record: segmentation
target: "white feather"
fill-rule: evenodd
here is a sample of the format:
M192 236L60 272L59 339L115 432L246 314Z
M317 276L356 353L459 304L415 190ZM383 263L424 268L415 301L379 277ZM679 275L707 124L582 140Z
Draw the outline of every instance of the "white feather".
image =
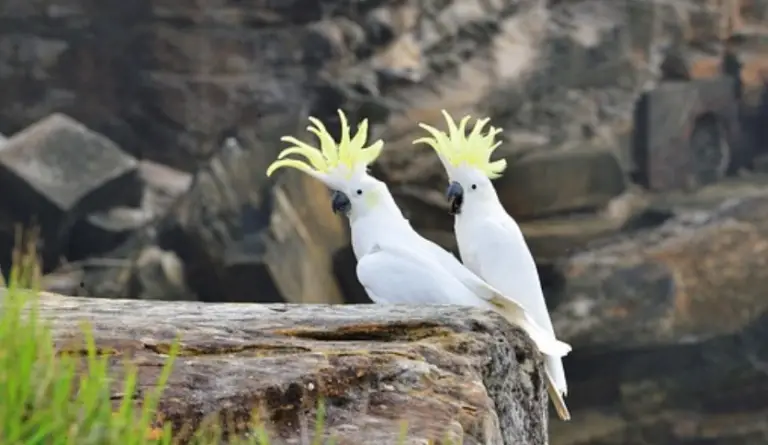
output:
M511 323L523 329L542 353L557 356L563 356L570 352L570 346L557 340L544 326L540 326L522 305L505 296L463 265L454 255L418 234L395 206L394 201L389 197L380 201L376 209L369 209L364 216L350 219L354 252L358 260L357 272L358 278L374 302L392 304L453 304L477 307L496 311Z
M463 207L455 220L455 232L462 261L467 267L497 289L504 295L513 296L516 302L523 305L536 324L554 336L555 334L540 282L535 262L518 225L506 212L501 205L491 184L480 185L491 189L476 190L465 192ZM541 351L546 354L545 363L548 384L553 387L550 394L561 418L565 420L571 419L563 398L568 394L568 388L561 356Z

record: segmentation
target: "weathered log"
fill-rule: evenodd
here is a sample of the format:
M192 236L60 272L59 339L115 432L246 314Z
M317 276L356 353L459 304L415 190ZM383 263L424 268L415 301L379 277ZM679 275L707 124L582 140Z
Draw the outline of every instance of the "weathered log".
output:
M302 425L314 432L315 405L322 398L327 409L326 434L335 436L337 444L395 444L405 420L408 427L408 443L426 443L427 439L447 440L465 444L542 445L547 443L547 400L541 376L541 360L523 333L493 314L451 306L442 307L208 304L187 302L157 302L77 298L45 293L40 302L43 316L53 321L56 348L63 351L82 348L81 324L84 319L91 323L100 352L129 358L138 366L140 394L153 386L173 339L180 335L181 349L159 408L162 418L179 428L199 425L204 418L235 419L233 432L242 434L243 420L261 408L271 435L281 443L298 443ZM111 372L118 372L122 360L113 360Z
M657 228L608 240L568 259L563 266L564 286L554 302L553 321L560 337L574 346L574 352L566 360L573 423L553 423L552 442L558 445L719 443L723 444L764 443L768 415L768 349L764 348L768 325L768 301L764 295L768 285L768 191L753 192L725 199L715 210L701 211L693 201L676 216Z

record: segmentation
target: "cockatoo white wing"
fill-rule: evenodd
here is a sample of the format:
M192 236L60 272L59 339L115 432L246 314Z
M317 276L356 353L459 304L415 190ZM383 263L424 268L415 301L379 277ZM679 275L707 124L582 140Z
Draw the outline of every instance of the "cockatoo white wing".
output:
M498 306L494 299L501 297L496 289L495 289L460 262L454 255L437 244L427 239L423 239L423 247L429 251L439 263L443 267L453 274L456 278L469 288L481 298L494 306ZM522 310L521 306L515 302L511 301L515 310ZM503 297L506 301L508 298Z
M570 352L571 346L557 340L554 335L537 325L521 306L513 301L504 297L461 264L453 255L436 245L432 248L423 249L424 245L407 246L399 244L384 244L376 246L358 261L357 272L358 278L370 296L374 295L379 299L378 303L421 304L454 304L471 306L494 310L527 333L542 353L547 355L562 356ZM440 253L433 249L439 249Z
M406 248L377 244L367 253L359 259L356 270L358 279L376 304L417 304L421 305L438 304L455 304L476 306L482 301L429 257Z
M467 267L498 288L503 295L513 294L515 299L523 306L537 324L551 334L555 335L548 308L544 297L535 262L518 226L507 214L504 218L484 219L473 230L474 236L462 246L462 257ZM561 418L570 419L562 397L568 394L567 383L562 362L561 356L547 354L546 361L547 377L551 396Z
M505 214L503 218L477 220L478 227L473 228L471 243L464 243L460 251L465 265L499 290L502 294L511 296L525 308L538 325L552 332L553 327L541 286L535 261L517 225Z
M463 264L452 254L432 241L424 239L426 247L434 254L437 261L477 295L497 309L503 311L508 311L514 314L524 313L528 316L530 316L522 303L516 300L516 292L511 290L506 294L492 286L464 264ZM551 330L551 322L549 325L550 329L546 329L547 325L539 323L533 316L532 318L534 324L547 331Z

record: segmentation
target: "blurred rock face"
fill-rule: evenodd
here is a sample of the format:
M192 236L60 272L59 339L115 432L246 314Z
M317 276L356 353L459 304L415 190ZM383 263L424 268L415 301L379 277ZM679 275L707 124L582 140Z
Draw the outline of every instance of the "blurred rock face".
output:
M519 221L538 262L558 330L577 350L565 361L572 387L573 423L553 425L552 444L756 443L764 427L762 364L766 359L754 340L765 336L763 290L765 181L756 175L721 184L745 166L765 171L766 156L757 157L749 135L762 125L766 112L750 114L765 80L766 0L678 1L421 0L233 2L38 0L6 0L0 3L0 129L0 242L0 265L6 274L17 224L40 223L47 287L71 294L149 299L324 303L369 302L356 278L344 220L331 213L326 187L297 172L285 172L268 181L264 172L281 147L279 136L294 134L304 139L307 115L320 117L332 132L339 127L335 111L342 107L353 121L369 118L372 137L386 139L387 147L372 173L387 181L410 221L427 237L456 250L444 195L445 175L434 153L411 142L421 135L417 121L443 128L442 108L455 116L488 116L505 131L499 155L509 159L508 172L496 182L503 204ZM700 391L722 384L725 390Z
M15 23L0 30L0 130L13 133L54 111L62 111L97 132L105 134L130 153L191 172L206 162L226 135L233 133L266 164L277 153L277 136L303 128L302 115L313 114L334 124L334 109L342 105L351 115L371 117L376 124L372 133L387 139L389 147L378 168L420 228L444 228L442 209L429 197L441 188L443 175L433 154L410 143L418 134L416 121L442 126L441 108L459 116L468 113L491 116L495 124L505 128L505 154L515 159L533 149L541 158L527 162L550 165L575 156L590 174L562 172L550 176L524 175L500 185L513 213L534 219L578 208L598 209L623 190L616 177L637 167L630 151L635 101L643 90L656 84L665 58L674 51L689 79L718 74L722 39L741 32L747 44L759 41L747 25L761 19L759 1L742 13L739 2L723 2L719 9L693 2L612 2L597 0L571 2L450 0L349 2L293 1L254 5L225 2L191 4L169 0L158 2L27 2L8 0L0 8L0 19ZM606 156L556 155L554 161L539 153L550 149L577 151L603 149ZM754 86L763 58L749 58L742 71L747 84ZM48 23L52 32L42 32L36 23Z
M561 262L564 283L557 293L558 304L552 320L560 335L572 343L576 352L566 360L574 422L552 424L553 444L666 444L706 442L718 444L762 442L766 420L762 400L767 390L764 367L768 354L763 342L768 331L768 304L761 291L768 261L765 224L768 199L768 188L712 187L694 197L677 197L678 215L655 229L606 240ZM724 191L732 196L707 211Z

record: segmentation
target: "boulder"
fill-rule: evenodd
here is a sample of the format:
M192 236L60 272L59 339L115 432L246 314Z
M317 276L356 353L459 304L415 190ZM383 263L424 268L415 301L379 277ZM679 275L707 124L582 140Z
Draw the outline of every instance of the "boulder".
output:
M152 215L142 208L116 207L108 210L89 214L75 224L70 235L67 251L67 259L71 261L78 261L88 257L102 255L114 249L127 240L130 235L151 221Z
M54 342L59 352L83 350L81 322L91 323L98 349L129 358L138 369L138 387L150 387L158 376L172 342L179 335L182 347L159 405L159 418L179 429L199 426L203 419L234 419L235 429L226 433L247 433L245 421L257 409L276 444L299 443L302 433L314 431L315 406L322 397L327 412L324 433L338 444L395 445L405 423L409 443L449 443L505 445L547 445L547 394L542 377L542 362L525 334L491 313L452 306L422 307L368 305L361 306L209 304L75 298L43 293L40 308L43 317L52 321ZM113 360L110 372L119 372L121 360ZM120 384L114 385L114 398L119 398Z
M697 80L689 82L664 82L655 89L644 94L638 102L635 152L637 169L635 175L639 182L657 192L679 189L691 190L720 180L729 172L742 166L747 157L746 148L743 143L744 134L739 121L739 103L733 93L733 80L725 76L713 79Z
M81 268L74 268L65 266L54 271L42 277L40 288L48 292L61 293L72 296L83 296L85 271Z
M227 285L227 301L242 301L241 298L254 298L249 294L254 285L258 285L260 291L258 297L260 303L276 303L285 301L276 281L272 276L269 266L265 262L265 256L267 252L267 246L264 240L264 233L247 233L239 243L229 245L224 253L223 262L224 275L222 279ZM300 259L294 256L290 260L294 262Z
M542 263L552 263L579 250L591 242L621 232L623 222L599 215L588 214L583 216L575 216L552 218L523 222L520 225L527 243L537 262Z
M323 185L302 173L291 171L281 174L274 188L264 183L266 169L264 153L247 152L235 142L197 174L190 190L169 216L172 229L160 234L162 244L177 252L186 265L188 283L204 301L227 301L242 298L242 291L256 286L263 292L247 294L272 301L341 303L343 299L333 273L331 255L348 241L344 223L331 210L329 193ZM243 276L248 277L244 290L240 285Z
M332 213L329 193L324 185L299 172L289 171L277 175L275 184L268 183L265 173L267 166L275 158L267 155L273 144L265 143L266 149L254 148L247 150L235 139L227 139L219 153L197 172L188 191L175 203L164 217L137 232L120 247L109 253L109 257L125 259L125 266L93 269L86 274L85 286L89 295L116 297L145 294L141 287L136 288L137 262L141 252L153 246L176 254L183 265L185 283L190 292L189 298L207 301L239 301L243 298L259 298L259 302L319 302L342 303L343 297L333 271L332 254L348 243L346 223ZM164 279L150 287L164 290ZM285 129L273 128L275 136Z
M138 175L144 190L139 207L124 207L118 206L105 210L91 213L78 220L72 230L66 256L69 261L79 261L89 257L102 255L113 250L128 240L136 231L165 216L176 202L191 187L192 175L151 161L143 160L138 162Z
M560 338L573 344L574 352L564 361L569 379L569 402L574 421L552 425L552 444L651 444L658 445L701 442L722 443L757 443L762 440L767 419L763 401L768 393L765 375L766 352L764 339L768 330L768 303L762 290L768 286L765 268L768 263L768 190L764 187L711 187L694 196L681 194L676 200L668 199L665 206L674 209L675 216L655 228L603 239L561 261L561 287L549 294L553 322Z
M92 212L108 209L117 206L136 206L143 192L136 173L137 163L133 157L122 152L119 147L105 137L90 130L78 122L62 114L54 114L14 135L0 151L0 186L4 191L0 207L8 210L14 221L23 224L40 224L44 243L43 255L47 268L54 266L60 255L66 254L65 248L72 228L78 219Z
M138 167L138 174L144 185L145 192L142 201L141 207L146 213L152 217L158 217L164 215L179 198L188 190L192 183L193 177L191 174L154 162L147 160L140 160Z
M175 252L165 250L153 245L144 248L140 251L135 261L132 277L134 278L138 298L149 300L190 300L194 294L186 285L184 264Z
M574 149L558 151L548 151L527 156L516 162L512 162L502 178L498 179L495 184L500 200L510 214L519 219L539 218L565 213L600 209L612 199L625 191L627 180L614 153L608 150L598 149Z
M284 182L273 190L274 196L274 206L266 244L265 260L269 271L285 300L297 303L339 303L345 301L333 271L333 254L348 243L347 222L333 214L329 202L331 196L325 186L304 174L294 171L285 173ZM300 271L301 279L297 281L297 275ZM323 289L323 293L318 293L318 289Z

